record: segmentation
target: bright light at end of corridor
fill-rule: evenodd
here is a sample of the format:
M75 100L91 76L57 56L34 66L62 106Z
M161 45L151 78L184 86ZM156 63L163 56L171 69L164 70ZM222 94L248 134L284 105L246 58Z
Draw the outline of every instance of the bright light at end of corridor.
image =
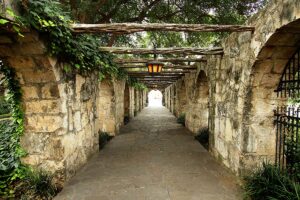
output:
M158 90L153 90L149 92L148 96L148 100L149 104L148 105L152 107L161 107L162 105L162 93Z

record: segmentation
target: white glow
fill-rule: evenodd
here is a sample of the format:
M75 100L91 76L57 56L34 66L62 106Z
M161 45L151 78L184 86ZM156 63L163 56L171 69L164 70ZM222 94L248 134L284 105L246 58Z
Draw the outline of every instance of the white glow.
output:
M149 92L148 96L148 100L149 104L148 105L152 107L161 107L162 105L162 93L158 90L153 90Z

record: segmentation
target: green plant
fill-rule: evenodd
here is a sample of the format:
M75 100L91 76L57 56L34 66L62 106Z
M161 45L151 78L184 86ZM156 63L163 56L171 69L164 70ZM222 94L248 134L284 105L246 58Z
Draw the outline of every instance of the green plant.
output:
M15 78L16 76L15 71L2 63L1 63L0 67L0 71L3 75L0 80L4 85L7 90L6 96L5 97L12 115L12 119L10 120L2 121L0 125L0 196L8 197L12 197L14 193L13 183L18 180L24 178L24 167L21 163L20 158L26 154L20 145L20 137L23 133L23 121L24 115L22 110L21 101L21 90L18 82Z
M59 191L57 187L55 186L54 181L54 177L53 175L41 170L36 171L32 170L27 170L25 176L22 181L18 183L16 191L18 197L22 199L52 199Z
M109 133L105 132L99 131L99 150L103 149L104 147L108 142L109 141L114 137L112 136L110 136Z
M128 85L136 89L137 90L139 90L143 91L143 90L147 91L148 89L145 84L138 82L138 80L136 78L128 77L127 81Z
M300 182L300 141L296 138L299 138L300 136L298 132L294 130L294 134L290 134L286 136L285 145L286 165L287 171L293 178L299 182Z
M48 50L50 54L57 57L60 61L69 64L64 66L64 70L68 73L78 72L82 75L86 75L93 71L99 72L99 80L103 80L104 78L111 77L119 79L125 79L129 82L131 82L125 70L119 67L114 63L112 54L102 52L98 49L101 45L101 41L99 37L86 34L73 34L69 24L73 23L68 13L64 12L63 8L60 2L56 0L19 0L22 6L23 10L22 18L19 21L43 34L47 43ZM144 84L135 82L133 86L137 89L142 89L146 88Z
M263 167L260 169L245 177L245 183L244 187L245 191L245 197L249 197L253 200L299 200L300 198L300 187L299 183L294 182L288 175L287 173L282 171L276 167L270 164L263 163Z
M182 114L181 113L177 119L177 123L182 124L184 127L185 125L185 113Z
M10 113L10 107L8 101L7 103L4 96L0 96L0 115L6 114Z
M205 148L206 149L208 150L209 146L209 130L207 127L205 128L200 129L198 133L195 137L195 139L199 141Z

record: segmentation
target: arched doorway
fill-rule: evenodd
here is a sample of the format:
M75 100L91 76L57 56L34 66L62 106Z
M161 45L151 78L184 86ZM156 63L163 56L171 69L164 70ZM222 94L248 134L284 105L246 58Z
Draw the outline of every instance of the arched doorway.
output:
M196 82L192 87L188 96L189 96L190 99L188 107L188 111L186 115L186 127L190 130L195 134L197 135L202 129L208 129L208 102L209 90L208 79L204 70L200 71L197 77Z
M250 101L245 103L245 109L250 108L250 112L246 117L250 122L245 126L243 151L248 154L252 154L250 159L243 162L249 162L249 166L254 165L265 160L274 161L281 167L288 167L289 164L287 152L290 152L286 139L291 138L295 139L299 141L299 137L298 128L292 126L299 123L298 109L289 104L290 100L299 95L299 91L300 81L299 77L300 67L300 34L292 33L290 30L300 25L300 19L278 29L269 39L258 55L257 60L252 71L251 88L249 94ZM256 162L253 162L255 152ZM295 144L296 149L300 150Z
M161 92L158 90L151 90L148 94L148 106L153 107L161 107L162 105L162 100L163 96Z

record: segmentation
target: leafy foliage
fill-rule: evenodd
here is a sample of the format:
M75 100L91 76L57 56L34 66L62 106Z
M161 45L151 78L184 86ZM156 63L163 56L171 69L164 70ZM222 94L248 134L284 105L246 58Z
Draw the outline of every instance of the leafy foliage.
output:
M14 191L11 185L14 181L20 179L24 177L23 173L24 169L21 163L20 158L26 154L22 149L20 145L20 137L23 133L23 117L24 117L21 105L21 95L19 83L15 79L16 76L14 70L6 66L1 63L0 71L3 75L1 82L5 84L5 88L7 88L6 101L12 114L12 120L2 121L0 125L0 196L12 196Z
M69 24L73 22L70 17L64 10L58 0L21 0L20 2L23 8L22 23L37 30L38 32L43 33L46 41L48 41L48 49L50 54L57 57L61 62L68 63L64 68L66 72L71 73L75 71L83 75L87 75L89 72L98 71L100 80L111 77L119 79L127 79L128 75L124 69L118 67L113 61L113 57L111 54L102 52L99 49L102 43L101 39L99 37L86 34L73 35ZM140 89L138 85L136 89Z
M55 186L54 181L54 176L50 174L47 172L41 170L37 171L31 170L27 170L23 179L16 187L16 195L21 199L52 199L59 191L59 189Z
M286 136L285 141L286 151L285 149L286 163L286 167L287 171L293 178L299 182L300 182L300 141L296 138L300 138L300 134L297 129L299 128L294 128L294 130L290 130L294 132L293 135L291 132L290 134Z
M6 114L10 113L10 107L8 103L6 101L4 96L0 96L0 115Z
M195 23L218 24L241 24L252 14L262 7L268 0L179 0L154 0L150 1L126 0L87 0L83 1L73 0L60 0L71 12L76 19L83 23L112 23L131 22L140 23L144 22L155 23L186 23L191 24ZM112 35L114 36L105 35L108 44L122 44L136 45L147 37L156 38L158 47L177 46L204 46L217 43L226 34L212 33L190 33L186 34L161 32L159 33L147 33L145 38L143 34L137 34L133 37ZM131 40L136 37L141 37L137 42Z
M128 80L127 81L129 86L130 86L138 90L144 91L142 90L148 90L148 89L143 83L137 82L139 81L135 78L128 77Z
M48 41L48 49L50 53L58 58L61 62L69 63L72 68L66 66L64 70L68 71L75 68L81 74L95 70L100 71L100 77L103 78L107 75L114 76L119 75L119 69L112 61L112 55L105 53L99 51L100 42L96 37L85 35L73 35L69 24L72 22L69 16L63 10L59 2L55 0L29 0L27 1L21 1L23 6L23 23L35 29L39 32L44 34L45 41Z
M200 129L198 133L195 137L196 141L197 139L208 151L209 145L209 129L207 128L204 128Z
M182 124L184 127L185 125L185 113L182 113L182 115L181 113L177 119L177 123Z
M245 186L246 196L250 196L252 200L260 200L264 199L277 200L300 200L300 184L295 182L290 178L286 172L281 172L281 170L274 166L269 164L264 163L262 168L253 173L245 178Z

